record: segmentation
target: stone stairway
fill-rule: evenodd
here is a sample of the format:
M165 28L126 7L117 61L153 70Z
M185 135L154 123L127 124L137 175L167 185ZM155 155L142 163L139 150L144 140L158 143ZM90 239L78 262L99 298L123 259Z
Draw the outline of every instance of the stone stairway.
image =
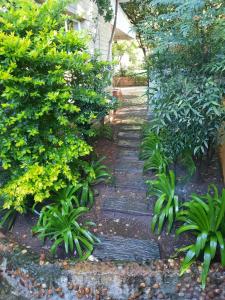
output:
M116 111L113 123L116 129L117 135L118 154L114 167L114 185L106 187L102 196L102 205L101 209L103 213L111 213L116 218L122 218L126 220L137 220L141 231L142 222L146 228L146 217L149 227L152 210L151 204L146 195L146 189L145 180L147 179L143 174L143 162L139 160L139 151L141 139L141 131L142 125L147 118L147 108L146 103L139 104L140 94L137 87L137 91L131 89L135 95L132 99L132 102ZM100 236L101 244L97 246L94 252L94 256L103 261L117 260L118 261L148 261L160 257L158 244L152 239L141 239L124 236L122 234L119 236ZM134 237L136 231L134 227ZM129 95L129 88L127 92Z

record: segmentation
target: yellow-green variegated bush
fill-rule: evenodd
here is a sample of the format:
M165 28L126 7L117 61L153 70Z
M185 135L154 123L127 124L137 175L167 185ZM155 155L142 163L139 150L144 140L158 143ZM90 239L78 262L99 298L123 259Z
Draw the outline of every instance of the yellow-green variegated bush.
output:
M80 173L74 166L92 151L91 147L86 141L91 132L91 125L94 120L104 116L109 108L110 104L104 89L108 83L108 64L99 60L88 53L87 40L80 32L74 31L66 32L65 27L66 9L67 1L48 0L41 5L32 0L0 1L0 147L1 173L3 178L7 173L7 180L1 182L1 188L0 192L6 209L13 208L20 212L24 212L26 200L40 202L50 197L51 193L65 187L69 182L75 184L79 181Z

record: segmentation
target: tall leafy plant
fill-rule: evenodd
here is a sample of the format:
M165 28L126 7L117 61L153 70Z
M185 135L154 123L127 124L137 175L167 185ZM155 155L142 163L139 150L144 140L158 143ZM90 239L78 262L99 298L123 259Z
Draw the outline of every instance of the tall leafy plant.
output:
M70 182L75 185L80 177L80 173L73 168L74 164L92 151L92 147L86 142L86 137L91 134L91 125L95 119L101 118L107 113L110 103L104 88L108 85L108 63L102 62L88 53L87 40L80 32L74 31L66 32L64 27L65 17L64 12L69 1L47 0L41 5L37 4L34 0L0 1L0 106L0 158L3 171L8 173L9 179L1 188L1 193L4 198L4 209L13 208L23 213L26 199L33 199L36 203L50 197L52 191L56 191L65 186Z
M154 116L154 129L160 134L165 136L163 142L166 153L176 159L183 153L187 152L191 153L193 157L199 157L206 153L209 149L217 144L219 131L225 116L225 111L222 105L223 92L214 78L208 78L204 76L199 76L195 74L195 78L192 77L188 78L186 74L180 73L179 75L167 74L160 76L155 79L158 87L151 99Z
M159 138L153 131L149 130L149 127L147 127L144 131L144 136L143 140L141 144L140 159L145 160L146 160L151 156L154 151L159 149L161 142Z
M167 154L172 154L175 160L183 153L189 152L197 160L207 153L211 153L218 141L218 130L225 118L225 113L223 104L224 88L224 69L223 64L225 51L224 18L225 5L223 0L210 1L206 0L181 1L167 0L153 0L148 3L149 8L145 17L137 26L146 44L151 50L149 59L151 87L151 109L153 114L155 129L160 135L164 134Z
M139 45L143 52L145 58L147 58L148 47L144 40L144 39L141 33L142 33L138 25L144 20L147 14L151 12L152 8L150 5L150 1L148 0L131 0L124 3L121 3L123 9L127 15L131 22L133 26L135 26L136 39L137 39Z
M111 3L111 1L109 0L91 0L96 3L100 14L101 15L104 17L105 21L111 21L111 20L113 16L113 9Z

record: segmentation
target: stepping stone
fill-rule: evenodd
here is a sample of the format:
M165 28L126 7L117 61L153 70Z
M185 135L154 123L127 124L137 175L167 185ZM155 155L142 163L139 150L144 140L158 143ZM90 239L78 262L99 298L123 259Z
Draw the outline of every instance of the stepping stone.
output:
M122 157L122 158L117 159L115 163L115 170L124 170L135 169L143 171L144 162L138 160L138 158L134 159L136 160L127 159L126 157Z
M146 186L145 181L147 178L146 179L142 176L142 172L135 172L135 170L134 169L132 173L126 171L118 172L116 171L114 175L115 177L115 186L118 188L126 188L142 190L146 191Z
M147 116L147 111L133 110L132 111L128 111L122 112L124 111L120 112L122 111L116 112L116 113L115 117L119 119L132 118L136 118L138 117L142 119L143 118L144 120Z
M139 131L143 128L142 127L141 125L121 125L121 131Z
M136 201L140 201L142 199L146 199L146 191L140 191L140 192L122 188L123 189L112 187L105 187L103 191L102 192L103 199L105 199L108 197L117 197L127 198L128 194L130 199L131 198L136 199Z
M102 261L117 261L138 262L146 262L160 258L159 246L155 241L149 240L142 240L126 238L114 236L102 236L98 238L100 239L102 244L96 245L95 249L93 253L93 256Z
M119 140L117 144L119 147L132 148L136 148L136 149L140 147L140 141L138 140L139 141L133 140L128 140L122 139L120 140Z
M143 165L133 164L132 163L127 165L128 164L124 164L116 163L114 168L114 172L130 172L140 175L138 176L142 176L143 174Z
M148 109L147 111L146 105L141 105L138 107L139 106L131 107L125 107L117 110L116 113L118 114L128 112L146 112L147 114Z
M132 140L136 139L140 140L141 134L140 132L136 131L121 131L118 133L118 137L121 138L128 139L132 139Z
M142 182L138 182L138 181L134 183L130 183L124 182L120 180L116 181L115 187L118 188L129 188L135 190L145 191L146 189L146 185Z
M148 200L144 198L140 201L136 200L138 199L126 198L119 197L117 198L109 198L105 199L103 205L102 210L105 211L116 212L133 215L144 216L151 216L151 212L149 208L148 201Z
M137 180L137 176L143 181L144 181L143 176L143 169L141 168L129 168L128 170L124 171L118 171L114 172L114 176L116 177L119 176L123 176L127 178L125 179L131 178L129 179Z
M140 202L144 200L144 201L148 201L149 205L150 205L151 202L145 197L147 197L146 190L139 191L128 188L117 188L113 186L108 186L100 190L100 192L99 196L101 197L102 201L103 204L108 198L121 199L129 198L130 201L134 201Z
M116 118L114 120L114 124L121 125L139 125L141 127L146 121L146 119L140 118L131 118L123 119L125 118L120 119Z
M139 166L135 167L129 167L117 165L116 167L115 165L114 172L126 172L131 170L132 168L132 173L133 171L136 175L137 173L140 174L141 177L143 173L143 167Z
M141 118L143 117L144 118L148 115L148 111L147 110L143 110L131 109L133 110L125 111L117 111L115 115L113 115L117 118L121 118L119 119L126 118L131 118L133 117L138 118L136 117Z
M135 106L119 108L116 112L116 114L137 113L147 113L147 111L148 111L146 106L145 105L141 105L139 106Z
M122 159L133 160L137 161L139 157L139 152L141 151L137 150L131 149L133 150L131 150L124 148L121 147L118 152L118 153L117 157L122 160Z
M142 101L138 103L136 103L133 101L129 101L129 103L126 103L128 104L123 106L125 107L135 108L134 109L137 107L144 106L146 107L146 101Z

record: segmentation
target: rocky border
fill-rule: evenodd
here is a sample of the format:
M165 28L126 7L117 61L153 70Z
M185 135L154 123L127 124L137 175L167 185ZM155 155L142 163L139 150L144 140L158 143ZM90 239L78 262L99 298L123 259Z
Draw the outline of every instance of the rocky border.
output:
M225 270L220 267L219 264L214 264L211 269L206 290L202 291L200 285L199 271L200 267L196 266L187 274L183 277L179 278L179 269L180 259L156 260L148 264L129 263L117 262L90 262L76 263L73 261L59 260L51 261L46 257L31 252L30 249L23 249L19 245L8 240L2 235L0 237L0 299L3 300L49 299L53 300L57 299L78 300L76 299L97 300L133 300L138 299L142 300L153 299L193 299L191 300L225 299Z

